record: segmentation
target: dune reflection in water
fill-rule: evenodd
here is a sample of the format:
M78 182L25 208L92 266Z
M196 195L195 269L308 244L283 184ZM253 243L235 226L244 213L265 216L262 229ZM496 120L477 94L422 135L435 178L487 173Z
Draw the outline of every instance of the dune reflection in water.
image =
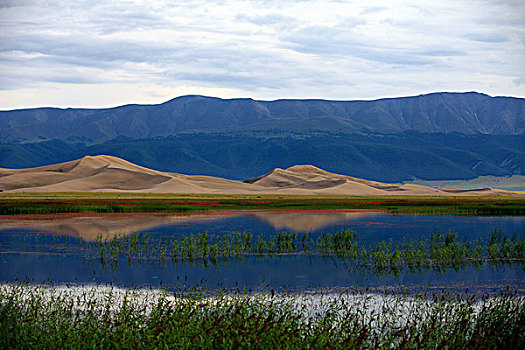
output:
M150 231L183 224L205 224L212 227L221 220L245 216L252 218L257 221L267 223L276 230L288 230L300 232L316 231L335 224L384 213L376 211L351 211L335 210L333 211L250 211L221 214L213 213L205 214L175 215L122 214L86 215L47 215L41 219L33 217L27 218L8 217L0 218L0 230L12 230L21 229L39 232L46 232L79 237L87 241L94 241L100 236L104 239L110 239L117 236L127 235L136 232ZM256 228L245 227L244 230L252 231Z

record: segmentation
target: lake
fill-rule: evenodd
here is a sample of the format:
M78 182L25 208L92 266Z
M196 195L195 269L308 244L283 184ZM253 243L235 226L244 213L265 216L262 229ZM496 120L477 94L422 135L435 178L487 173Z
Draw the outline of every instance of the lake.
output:
M218 236L250 231L256 237L274 237L280 232L298 232L299 236L308 233L314 240L324 232L331 233L350 228L358 234L360 242L373 245L381 240L399 242L406 238L428 239L433 232L457 232L459 239L474 240L481 238L485 241L495 229L508 234L523 234L525 227L525 217L482 217L411 215L393 215L379 211L338 211L257 211L183 215L52 215L39 218L13 216L0 218L0 282L12 282L16 280L27 280L33 283L50 282L61 284L68 283L113 283L128 287L145 286L161 286L171 289L198 286L210 288L253 288L302 289L314 288L402 286L446 286L450 288L478 287L483 288L507 285L523 288L525 284L525 272L523 263L484 263L474 266L468 264L449 266L445 268L401 269L395 273L377 274L348 264L343 258L301 255L281 256L251 256L221 260L214 264L200 260L162 263L156 260L130 263L125 257L119 256L117 265L110 266L102 264L95 258L85 258L78 245L94 245L98 236L107 239L136 232L157 239L190 236L203 231Z

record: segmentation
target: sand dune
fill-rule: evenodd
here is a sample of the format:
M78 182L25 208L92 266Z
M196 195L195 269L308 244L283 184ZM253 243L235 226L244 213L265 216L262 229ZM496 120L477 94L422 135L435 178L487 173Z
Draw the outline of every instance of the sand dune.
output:
M145 168L113 156L98 155L100 156L87 156L81 159L63 163L27 169L0 169L0 189L4 192L71 192L109 191L167 193L211 193L234 194L300 194L349 195L472 195L514 195L513 193L489 188L469 190L457 189L434 189L420 185L410 184L401 185L376 182L328 172L310 165L298 165L285 169L277 168L262 176L242 182L207 176L197 176L163 172Z
M525 175L499 176L493 176L489 175L487 176L481 176L473 179L465 180L425 180L417 179L405 182L406 183L411 183L418 184L430 187L443 188L449 188L454 187L466 189L490 187L510 191L525 191Z

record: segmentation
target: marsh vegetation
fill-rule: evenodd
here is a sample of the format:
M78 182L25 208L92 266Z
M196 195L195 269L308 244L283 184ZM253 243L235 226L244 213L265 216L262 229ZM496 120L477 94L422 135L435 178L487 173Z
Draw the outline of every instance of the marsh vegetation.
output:
M217 292L213 295L198 293L168 293L156 290L123 290L111 287L70 287L28 286L19 284L0 286L0 348L244 348L364 348L390 349L395 348L501 348L516 349L525 347L525 298L510 291L497 295L474 296L468 293L424 293L413 295L398 293L371 294L364 290L346 290L339 293L287 294L266 293L244 294Z
M94 193L8 193L0 194L0 215L48 214L67 213L168 213L216 210L334 210L338 209L367 210L382 210L397 214L426 214L441 215L445 214L466 215L525 215L525 199L521 197L470 197L384 196L322 196L300 195L228 195L168 194Z
M525 265L525 234L521 217L479 218L414 216L398 221L401 215L351 216L356 230L331 224L330 231L277 231L281 222L297 218L288 215L275 220L276 226L251 226L258 217L210 221L204 227L187 220L175 226L153 226L145 231L128 234L85 236L37 228L4 228L0 250L11 268L20 272L5 273L0 290L0 348L196 348L282 347L301 348L519 348L525 347L525 303L522 278ZM47 227L75 227L74 222L83 222L85 227L105 229L100 221L91 222L83 216L71 216L71 221L60 221ZM189 203L179 197L168 199L174 203L207 206L207 198L190 198ZM456 227L457 231L432 230L440 220L451 220L446 226ZM232 203L227 198L213 198L210 205L215 208L220 201L225 208ZM139 195L123 195L123 203L140 203ZM53 194L50 201L70 201L69 194ZM109 200L106 194L92 194L96 201ZM373 289L347 288L353 285L370 285ZM145 200L159 201L159 197L144 195ZM211 233L205 230L213 226L224 226ZM43 222L55 220L51 216L38 219ZM140 290L137 286L166 289ZM257 199L239 197L234 200L253 201ZM82 285L99 281L103 286ZM131 288L123 289L112 287L110 283ZM331 276L320 283L322 274ZM515 291L502 286L508 282ZM479 290L474 287L481 275ZM205 281L211 274L219 277ZM480 291L496 291L486 295ZM49 284L37 285L47 279ZM468 287L468 292L456 292Z
M183 236L174 234L168 236L143 233L137 233L105 239L100 234L94 242L86 242L82 239L67 236L61 240L56 235L46 240L41 239L39 234L27 234L23 239L24 249L31 251L47 251L64 254L79 254L87 261L97 261L105 268L118 268L120 264L135 265L150 265L161 268L167 264L177 265L183 263L209 267L227 263L233 259L242 260L248 257L262 258L278 256L282 257L299 255L332 258L344 263L351 273L356 270L369 271L375 274L397 274L403 269L408 269L411 273L432 270L438 272L453 268L469 266L480 266L486 262L493 264L504 263L525 265L525 232L521 233L506 234L499 230L495 230L485 239L480 237L472 240L458 239L458 234L454 232L434 232L427 238L420 239L405 237L401 240L381 240L374 243L361 240L356 232L350 229L330 233L323 233L314 238L309 234L283 231L275 235L267 235L244 232L216 235L205 232Z

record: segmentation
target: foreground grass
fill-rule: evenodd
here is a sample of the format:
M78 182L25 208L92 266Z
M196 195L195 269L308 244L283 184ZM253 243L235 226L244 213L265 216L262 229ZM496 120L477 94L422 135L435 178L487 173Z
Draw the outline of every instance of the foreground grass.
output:
M36 287L21 285L1 285L0 290L0 348L24 349L71 348L219 348L223 349L244 348L300 348L389 349L394 348L419 349L464 348L517 349L525 347L525 298L511 293L477 299L467 294L404 295L400 294L373 295L357 291L346 291L340 294L278 295L271 293L251 295L221 293L212 297L196 294L172 295L158 291L123 290L107 287L80 287L66 288Z
M75 213L118 213L151 212L181 212L211 210L322 210L347 209L385 210L394 213L456 214L461 215L525 215L525 197L450 197L436 196L432 197L418 196L340 196L278 195L222 195L123 193L2 193L0 197L0 215Z

